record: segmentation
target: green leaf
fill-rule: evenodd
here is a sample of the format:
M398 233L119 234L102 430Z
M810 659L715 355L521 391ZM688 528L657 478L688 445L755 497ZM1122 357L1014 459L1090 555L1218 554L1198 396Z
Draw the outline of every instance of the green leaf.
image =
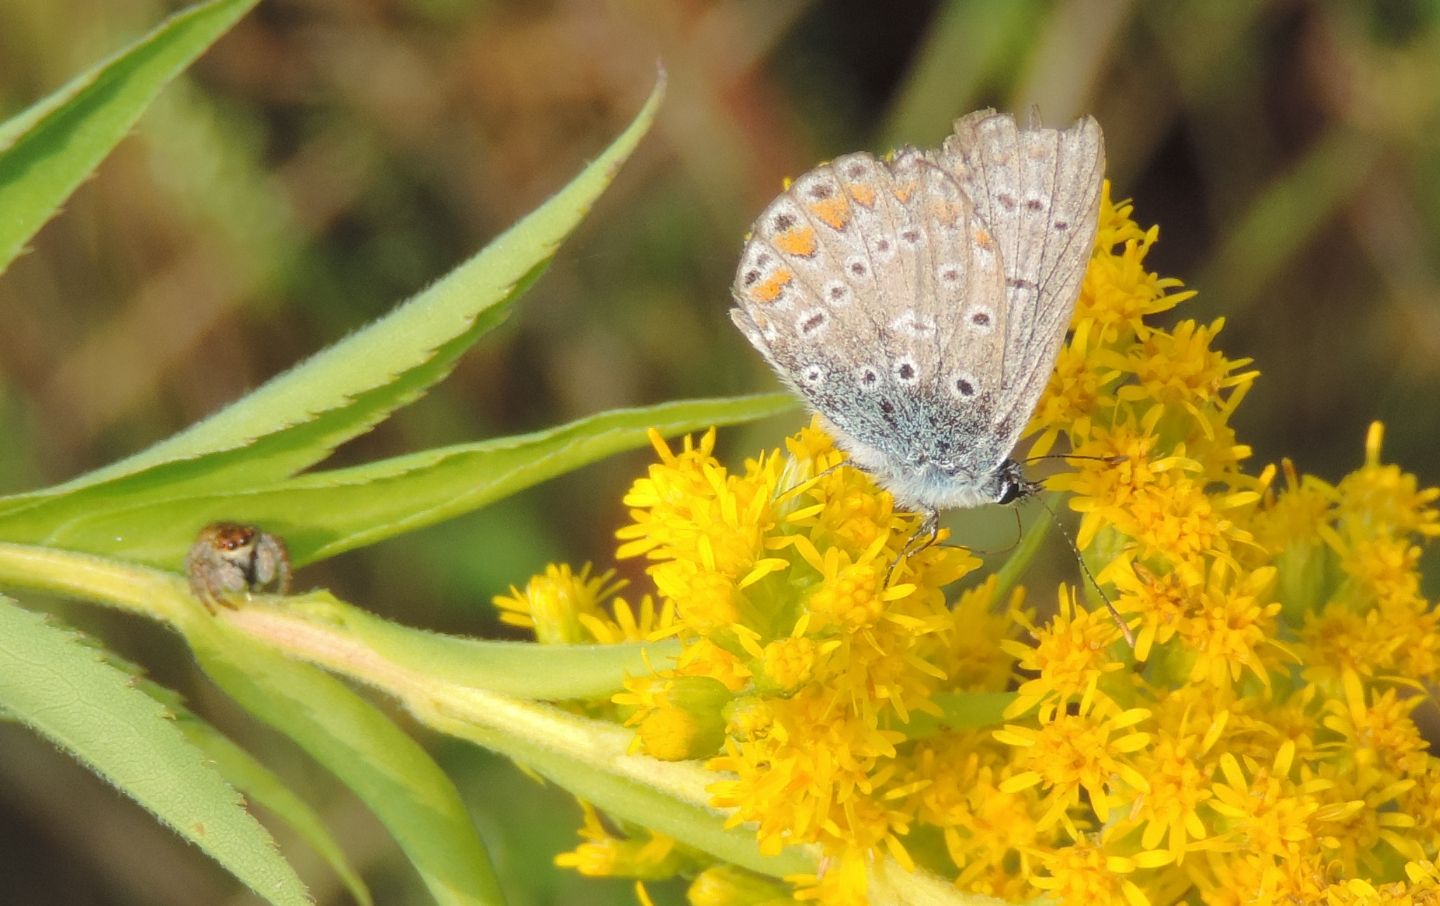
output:
M797 405L793 395L779 393L737 398L676 402L600 414L536 433L420 452L352 468L312 473L259 489L232 489L221 495L167 499L130 506L84 494L72 503L0 519L0 538L115 556L166 568L177 568L200 526L217 518L256 523L286 539L296 563L311 562L464 514L528 487L615 453L645 445L650 427L668 436L780 413Z
M0 205L0 273L4 269L82 181L88 178L111 149L125 136L161 89L182 71L254 5L257 0L217 0L190 8L170 18L140 41L104 63L78 77L52 95L0 127Z
M221 775L251 802L268 810L282 820L304 840L329 864L356 902L362 906L371 906L373 899L363 880L350 864L318 813L307 803L287 787L280 777L209 724L187 711L176 713L176 724L187 740L206 756Z
M131 685L133 677L104 662L102 651L83 642L77 635L46 624L43 619L0 597L0 707L77 759L220 863L237 878L272 903L309 903L303 884L276 850L268 834L243 807L236 792L206 763L202 753L186 741L160 703Z
M283 733L344 782L379 818L420 874L433 898L440 904L503 904L503 897L483 845L453 783L418 744L378 710L333 677L264 646L215 619L189 619L183 629L203 670L228 694L253 715Z
M202 718L190 711L180 693L143 677L144 669L107 650L104 654L105 661L130 677L130 685L157 701L182 734L229 783L243 794L249 802L263 806L282 820L328 862L360 906L371 906L373 900L367 886L347 861L343 852L318 815L306 802L290 790L278 776Z
M384 317L317 354L210 417L133 456L37 494L0 502L0 512L171 462L234 450L234 455L182 466L171 473L151 474L141 486L148 491L207 490L213 492L282 479L324 458L336 445L363 432L449 373L462 351L506 316L512 303L541 272L563 240L574 230L649 128L663 93L663 77L631 125L568 185L475 256Z
M814 852L792 847L773 857L761 854L753 828L726 826L726 816L707 805L706 787L719 778L696 762L665 762L628 752L634 731L605 722L575 715L551 706L510 701L504 697L471 692L469 706L465 708L465 692L437 693L434 702L411 696L405 703L430 726L505 755L616 818L655 830L725 861L774 878L815 871Z
M638 643L554 645L477 639L441 634L395 624L340 600L324 590L283 598L273 606L254 601L237 618L255 636L272 640L285 639L289 653L343 673L355 670L357 658L378 674L403 673L425 677L427 681L479 688L516 698L545 700L604 699L623 689L625 676L648 675L656 665L667 665L681 650L675 640Z

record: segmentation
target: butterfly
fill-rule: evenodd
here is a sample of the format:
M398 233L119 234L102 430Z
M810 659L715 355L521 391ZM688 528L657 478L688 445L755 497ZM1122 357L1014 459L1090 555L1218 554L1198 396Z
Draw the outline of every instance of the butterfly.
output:
M1011 454L1047 383L1074 309L1095 239L1104 169L1104 138L1097 122L1086 116L1065 131L1018 123L1009 115L983 110L961 117L939 150L902 149L887 159L855 152L818 166L795 180L757 219L744 247L733 288L735 324L789 386L808 402L839 446L903 507L925 514L922 530L936 536L939 510L1015 501L1036 491Z

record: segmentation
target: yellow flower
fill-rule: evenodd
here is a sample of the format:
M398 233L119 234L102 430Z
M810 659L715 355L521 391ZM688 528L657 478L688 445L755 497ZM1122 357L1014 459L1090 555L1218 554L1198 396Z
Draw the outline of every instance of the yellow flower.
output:
M1021 861L1028 861L1030 851L1052 838L1040 828L1040 799L1033 788L1008 793L1000 787L1007 768L1007 751L983 733L954 733L921 745L916 751L910 775L909 796L916 802L918 820L943 830L947 852L956 867L956 882L962 889L1008 899L1023 899L1032 893L1026 878L1016 871Z
M948 682L956 689L978 691L1004 689L1015 669L1015 658L1002 644L1033 623L1033 614L1024 607L1025 589L1014 589L1004 607L997 606L998 580L992 575L980 584L962 592L949 611L951 627L930 637L929 646L935 649L929 658L944 671Z
M1405 535L1413 533L1426 537L1440 536L1440 512L1433 504L1440 499L1440 488L1419 489L1415 476L1380 461L1384 429L1377 423L1372 425L1366 439L1364 465L1344 479L1337 487L1339 519L1352 536L1371 534Z
M796 900L806 903L812 902L829 906L869 906L868 883L865 859L857 854L851 854L846 857L832 860L823 873L817 876L796 877L791 879L797 887Z
M566 565L550 565L544 574L531 579L523 592L512 586L509 596L495 596L494 603L501 613L501 623L534 630L537 641L547 644L576 644L597 639L590 625L604 626L602 603L626 584L616 578L612 569L592 578L590 565L586 564L577 575Z
M672 839L661 834L646 831L636 838L618 836L609 832L601 822L598 813L587 803L581 802L584 822L579 833L586 841L571 851L555 856L555 864L564 867L571 867L583 875L656 879L670 877L687 866L687 860L681 857Z
M1001 643L1001 648L1013 656L1019 669L1039 673L1036 677L1021 684L1015 701L1006 711L1007 717L1014 717L1041 706L1039 718L1042 723L1069 703L1094 692L1104 675L1124 669L1125 665L1111 656L1106 649L1120 638L1120 631L1107 611L1086 612L1069 595L1062 593L1060 610L1045 628L1031 628L1034 644L1011 641Z
M1132 218L1133 207L1129 201L1114 202L1111 195L1111 185L1106 181L1096 239L1096 253L1089 266L1077 305L1075 333L1087 327L1094 329L1098 343L1113 344L1149 331L1144 318L1170 309L1193 296L1193 291L1171 292L1182 285L1178 279L1161 277L1144 269L1144 260L1159 236L1158 226L1143 230Z
M1244 853L1245 859L1261 866L1272 867L1297 852L1297 845L1314 839L1312 823L1324 804L1320 795L1332 785L1322 779L1300 784L1291 779L1295 747L1288 741L1281 745L1270 765L1263 765L1248 757L1243 762L1227 752L1220 757L1220 768L1225 781L1215 784L1211 807L1221 818L1231 844Z
M620 716L636 733L632 751L660 759L693 758L713 779L700 794L769 854L806 844L822 854L816 874L767 882L720 863L686 866L662 852L669 838L607 835L588 811L582 845L562 859L586 871L636 877L700 870L695 902L866 903L871 890L889 890L876 865L923 868L964 890L1022 903L1042 896L1061 903L1440 903L1440 763L1420 730L1421 692L1440 685L1440 612L1422 594L1420 550L1440 532L1440 493L1380 458L1381 429L1371 429L1360 468L1334 483L1300 473L1290 461L1246 470L1250 452L1230 423L1258 373L1217 346L1221 324L1180 320L1168 331L1145 321L1192 295L1144 266L1158 231L1140 227L1106 189L1093 258L1057 369L1026 431L1036 455L1058 448L1076 456L1046 482L1081 518L1075 541L1101 588L1026 588L1022 558L953 592L946 587L982 568L969 551L942 543L914 551L920 521L850 466L817 423L733 469L714 457L714 431L671 447L655 436L656 462L625 497L631 521L618 532L620 557L645 557L654 592L633 609L617 598L613 577L555 568L498 602L508 620L550 640L678 639L682 650L590 710ZM1100 598L1109 599L1136 635L1132 651Z
M1018 771L1001 784L1002 791L1013 792L1038 785L1050 801L1041 820L1042 827L1066 819L1066 812L1080 805L1082 791L1099 822L1109 821L1112 799L1127 799L1149 790L1147 780L1132 764L1128 756L1150 744L1150 734L1132 729L1150 716L1150 711L1138 708L1121 711L1099 704L1092 691L1081 700L1075 713L1051 713L1037 729L1012 724L994 733L996 740L1017 748L1013 764Z
M722 711L732 698L725 686L717 680L704 676L680 676L659 688L659 693L649 706L630 719L627 724L636 726L640 749L661 760L674 761L706 757L715 753L723 742L725 725ZM616 695L617 703L628 701L630 696Z
M1188 851L1211 837L1206 819L1209 815L1208 802L1215 795L1210 781L1217 768L1213 748L1223 732L1229 713L1214 708L1215 703L1201 687L1189 686L1167 696L1158 703L1154 744L1135 754L1132 764L1146 779L1148 791L1131 802L1126 815L1113 831L1117 837L1132 825L1143 827L1138 845L1147 852L1163 846L1177 864L1183 862Z
M796 902L785 885L729 865L720 864L710 866L700 872L690 884L686 892L688 906L782 906Z
M1109 854L1105 847L1088 839L1081 839L1070 845L1036 853L1037 872L1031 883L1059 903L1112 904L1120 906L1148 906L1152 901L1130 876L1146 869L1158 868L1171 860L1166 852L1143 852L1132 855Z
M1274 567L1263 567L1239 577L1223 562L1217 562L1211 569L1208 582L1199 592L1195 610L1179 626L1177 634L1193 661L1189 679L1215 686L1225 686L1238 681L1248 672L1265 684L1269 684L1268 655L1283 650L1274 639L1280 603L1267 600L1275 575Z
M1415 694L1402 698L1395 689L1373 690L1367 695L1356 677L1347 677L1345 701L1333 700L1327 702L1328 715L1323 725L1341 736L1349 747L1351 756L1362 763L1379 762L1405 772L1420 770L1425 766L1422 754L1430 747L1411 718L1411 711L1424 700Z

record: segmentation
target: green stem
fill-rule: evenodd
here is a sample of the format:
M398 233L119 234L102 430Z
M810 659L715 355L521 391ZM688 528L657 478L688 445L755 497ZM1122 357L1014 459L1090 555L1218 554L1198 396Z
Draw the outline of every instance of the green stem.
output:
M51 593L112 606L175 626L181 626L196 616L200 606L189 593L186 583L176 575L95 556L27 545L0 542L0 587L10 586Z
M622 727L475 684L488 678L504 686L503 672L513 670L516 656L527 659L525 674L535 678L566 662L583 672L598 665L645 668L646 658L669 657L671 646L558 646L557 660L547 661L549 645L490 643L439 635L388 624L322 592L282 599L260 597L240 608L219 610L212 618L189 593L184 580L173 574L93 556L0 542L0 585L50 592L117 607L174 625L185 635L214 633L214 619L289 656L318 665L394 697L429 728L496 750L622 819L652 828L723 859L774 877L815 871L819 856L810 848L793 847L775 857L761 855L752 830L726 826L726 815L709 807L707 788L718 777L697 762L665 762L628 752L634 733ZM539 681L548 691L618 687L623 670L605 679L585 675ZM465 654L496 659L492 665L459 664ZM619 656L607 662L604 652L565 649L620 648ZM510 688L535 688L511 677Z
M229 621L249 634L333 670L347 674L363 661L380 674L396 669L418 673L436 680L526 699L554 701L578 699L603 701L624 688L624 677L653 673L653 665L666 666L681 650L678 642L560 645L484 640L446 635L394 624L321 591L284 598L277 604L262 603L227 614Z

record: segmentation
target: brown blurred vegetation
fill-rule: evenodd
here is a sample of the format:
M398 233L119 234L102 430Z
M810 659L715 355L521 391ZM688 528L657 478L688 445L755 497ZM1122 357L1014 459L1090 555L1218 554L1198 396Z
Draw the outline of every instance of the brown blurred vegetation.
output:
M1252 356L1264 375L1236 417L1259 465L1289 455L1303 469L1334 480L1360 461L1366 424L1384 419L1388 457L1440 484L1440 3L1213 0L1034 2L523 2L266 0L163 98L0 281L0 492L25 490L94 468L183 427L387 309L463 259L573 176L636 112L663 61L671 88L657 128L512 319L431 396L337 455L343 462L542 427L611 407L771 388L775 382L728 322L728 288L743 232L786 177L840 152L938 142L954 116L983 105L1039 110L1052 123L1093 111L1106 130L1114 191L1163 232L1150 264L1201 292L1178 316L1228 320L1220 344L1232 357ZM623 489L647 458L621 456L471 517L302 572L300 579L412 624L476 633L493 631L488 598L553 559L609 561ZM6 727L0 750L0 879L26 903L196 903L231 897L228 878L106 789L22 733ZM436 743L471 800L519 904L629 901L628 888L556 875L547 860L571 841L574 807L467 748ZM66 618L111 640L313 794L385 903L418 902L417 886L372 820L287 747L257 731L193 676L186 653L165 634L86 609L63 608ZM0 6L0 115L9 116L148 29L178 5L126 0L13 0ZM721 448L735 459L793 427L798 418L729 433ZM288 847L323 903L342 901L327 873L294 844Z

